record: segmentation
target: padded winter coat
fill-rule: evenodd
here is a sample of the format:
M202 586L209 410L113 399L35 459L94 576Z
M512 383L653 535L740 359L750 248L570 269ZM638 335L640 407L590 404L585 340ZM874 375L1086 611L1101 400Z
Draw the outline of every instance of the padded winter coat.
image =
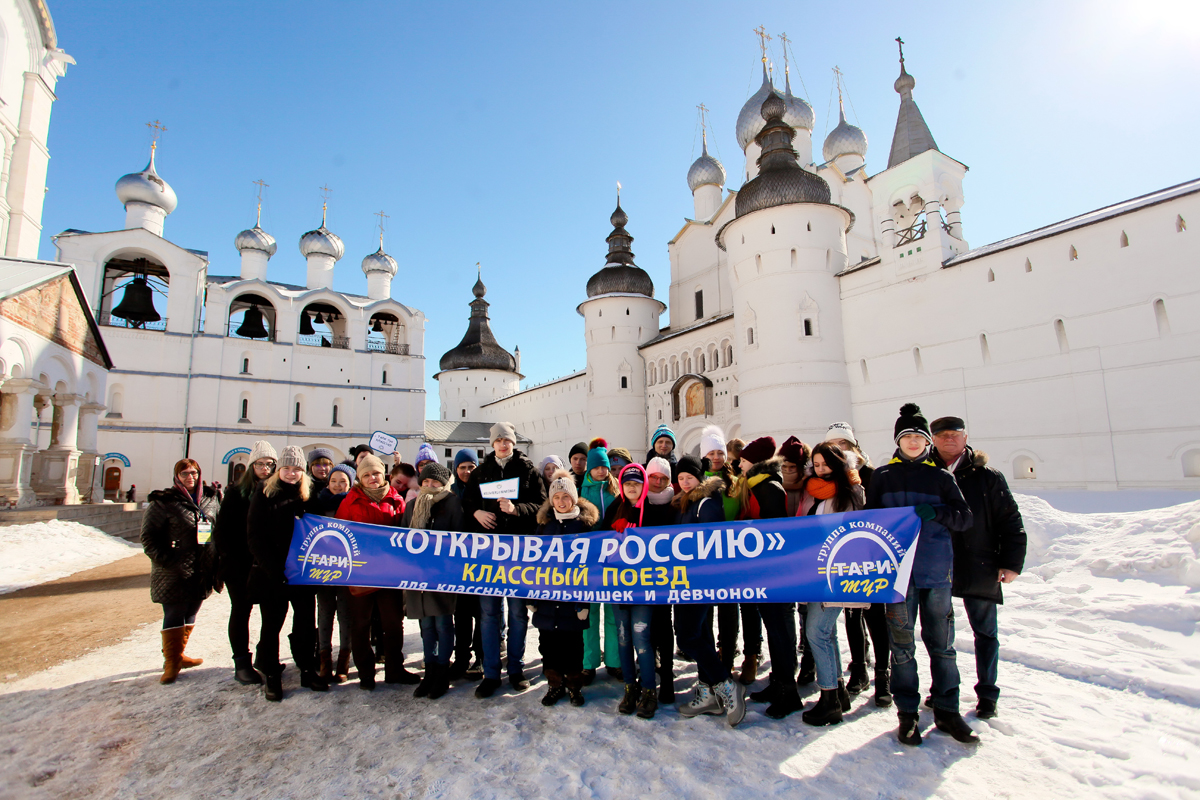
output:
M953 595L960 597L970 597L1003 603L1002 585L997 579L1001 568L1020 573L1023 569L1027 543L1027 537L1017 504L1002 473L987 465L987 455L967 447L954 473L956 481L973 513L973 524L969 529L952 533L954 556ZM934 463L944 467L944 463L935 453Z
M419 619L426 616L439 616L454 613L456 606L456 594L439 592L404 590L406 616L410 619ZM451 490L447 497L434 504L431 510L432 518L425 529L437 531L452 531L457 532L463 530L463 518L461 504L456 494ZM408 506L403 517L402 527L411 527L412 514L415 509L416 501Z
M226 584L239 583L244 587L253 562L248 545L247 521L251 497L261 485L261 481L256 481L244 495L240 486L231 487L225 494L214 524L213 541L219 560L219 575Z
M532 618L533 626L541 630L581 631L591 627L592 619L579 620L578 612L589 607L588 603L562 602L539 600L533 602L534 610ZM581 498L578 502L581 514L577 518L559 521L556 517L551 503L548 499L539 510L537 517L538 524L537 535L546 536L571 536L593 530L599 521L599 510L586 499Z
M400 526L405 508L404 500L394 488L389 486L386 494L378 501L372 500L356 483L346 495L338 508L336 515L338 519L378 525Z
M546 500L546 489L538 469L520 450L514 449L511 457L502 468L493 451L489 453L472 473L465 489L462 503L465 528L473 532L491 533L505 535L530 535L535 532L537 525L536 517L539 509ZM513 515L500 512L498 499L482 498L480 484L515 478L519 479L518 498L513 501L517 513ZM473 515L478 509L496 514L496 527L490 531L484 528Z
M912 583L917 588L951 588L953 568L953 548L950 531L963 531L971 528L973 521L972 512L952 475L929 460L909 461L901 458L898 449L892 461L875 469L866 501L866 509L894 508L927 504L934 508L934 519L922 521L912 573Z
M685 496L689 504L685 510L678 512L673 524L688 525L725 522L725 508L721 499L726 482L720 477L716 476L706 479Z
M786 491L783 487L781 467L783 459L780 455L754 465L744 476L750 487L746 507L742 509L742 519L747 520L780 518L788 516Z
M151 560L151 600L162 605L201 602L210 595L216 582L215 569L216 548L212 541L200 545L197 540L198 524L202 519L212 523L217 516L221 502L219 493L212 486L203 486L198 504L184 492L174 486L166 489L153 491L148 498L149 504L142 518L141 539L144 551Z
M280 481L274 494L268 498L264 493L265 482L256 489L251 499L247 523L249 549L254 561L249 580L251 598L255 603L289 599L289 593L284 571L294 529L295 519L304 514L304 502L300 496L300 484L290 484Z

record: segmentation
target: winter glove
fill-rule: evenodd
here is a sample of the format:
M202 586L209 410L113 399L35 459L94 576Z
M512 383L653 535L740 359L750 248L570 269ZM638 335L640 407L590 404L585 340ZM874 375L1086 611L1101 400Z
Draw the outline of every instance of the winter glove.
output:
M620 532L624 532L626 528L630 527L632 523L628 519L621 518L614 521L611 527L613 531Z
M583 608L577 612L577 616L581 621L587 619L589 614L589 608Z
M925 521L933 520L936 514L935 510L931 504L920 504L915 507L915 512L919 518Z

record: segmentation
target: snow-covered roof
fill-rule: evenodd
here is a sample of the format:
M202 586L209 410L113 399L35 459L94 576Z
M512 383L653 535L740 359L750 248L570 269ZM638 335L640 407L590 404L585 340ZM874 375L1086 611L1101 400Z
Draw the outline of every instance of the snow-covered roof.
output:
M520 395L562 382L567 381L584 376L587 370L580 370L580 371L535 385L483 404L481 407L486 407L490 405L504 401Z
M989 255L1078 228L1096 223L1193 193L1200 192L1200 178L1183 183L1124 201L968 251L950 259L942 266L951 267L984 256Z
M733 312L727 312L708 319L702 320L691 325L674 330L668 330L662 331L655 337L645 343L638 346L639 350L647 348L664 341L723 321L731 318L734 316Z
M21 293L29 289L73 271L73 266L60 263L7 258L2 258L0 265L0 299L6 299Z

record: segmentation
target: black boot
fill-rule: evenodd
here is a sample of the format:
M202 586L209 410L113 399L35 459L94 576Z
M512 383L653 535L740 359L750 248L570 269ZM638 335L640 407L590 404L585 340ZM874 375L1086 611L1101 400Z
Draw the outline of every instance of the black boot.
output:
M903 744L913 746L918 746L923 742L919 728L919 713L910 713L900 712L898 715L899 719L898 740Z
M414 690L413 697L418 698L426 697L429 695L430 687L433 678L431 666L427 665L425 669L424 674Z
M385 663L385 683L389 684L410 685L415 685L421 683L422 677L408 670L402 663L397 665L389 665Z
M470 660L470 653L469 652L456 654L454 659L447 671L447 679L451 681L464 679L466 676Z
M626 715L632 714L636 710L640 694L636 684L625 684L623 699L620 702L618 708L619 713Z
M428 693L427 695L429 699L437 699L445 695L449 688L448 667L434 663L426 665L426 675L432 673L432 678L428 688Z
M844 679L839 679L837 690L840 704L842 712L847 712L851 710L851 705L850 696L845 684Z
M799 675L797 681L797 686L805 686L816 681L815 663L810 649L806 648L800 662L799 671Z
M959 742L966 744L978 744L980 740L958 712L935 708L934 712L935 726L938 730L948 733Z
M796 688L786 687L779 691L770 706L766 709L765 714L774 719L782 719L791 714L802 709L804 704Z
M755 702L770 703L775 701L780 691L775 677L773 671L769 676L768 684L764 688L749 694L749 699Z
M327 692L329 689L329 682L324 678L315 670L303 670L301 673L301 686L316 692Z
M850 695L857 695L867 690L870 686L870 681L868 675L866 664L859 664L855 663L850 665L850 680L846 687Z
M318 670L315 642L315 629L311 635L293 633L288 636L294 661L301 673L301 686L319 692L326 692L329 688L328 681L321 677Z
M997 701L982 698L978 700L976 711L976 716L980 719L990 719L997 716Z
M890 689L890 674L887 668L875 670L875 686L874 701L876 706L882 708L891 707L893 699Z
M839 723L844 719L837 689L822 689L817 703L813 708L806 711L802 714L802 718L805 723L815 726L824 726Z
M521 671L516 673L510 673L509 679L510 686L516 691L521 692L527 690L530 686L530 682Z
M583 682L582 686L590 686L594 681L597 673L597 669L584 669L581 673Z
M265 673L265 679L264 696L267 701L278 702L283 699L282 678L282 670L279 670L271 672Z
M647 688L642 690L640 699L637 705L636 713L638 717L645 719L650 719L654 717L658 707L658 702L655 693L652 689Z
M251 659L249 655L234 658L235 674L235 680L239 683L245 685L261 685L264 681L257 671L255 671L251 665Z
M484 678L476 688L475 693L475 697L483 699L490 698L501 685L500 679Z
M550 685L546 694L541 701L542 705L548 707L554 705L566 695L567 691L561 683L556 685Z

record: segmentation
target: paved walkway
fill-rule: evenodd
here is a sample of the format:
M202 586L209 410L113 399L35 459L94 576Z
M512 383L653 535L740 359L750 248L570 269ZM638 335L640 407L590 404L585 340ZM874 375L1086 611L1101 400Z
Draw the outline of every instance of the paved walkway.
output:
M150 561L143 553L99 567L76 573L64 578L0 596L0 683L16 680L97 649L120 642L142 624L161 619L161 607L150 600L149 579Z

